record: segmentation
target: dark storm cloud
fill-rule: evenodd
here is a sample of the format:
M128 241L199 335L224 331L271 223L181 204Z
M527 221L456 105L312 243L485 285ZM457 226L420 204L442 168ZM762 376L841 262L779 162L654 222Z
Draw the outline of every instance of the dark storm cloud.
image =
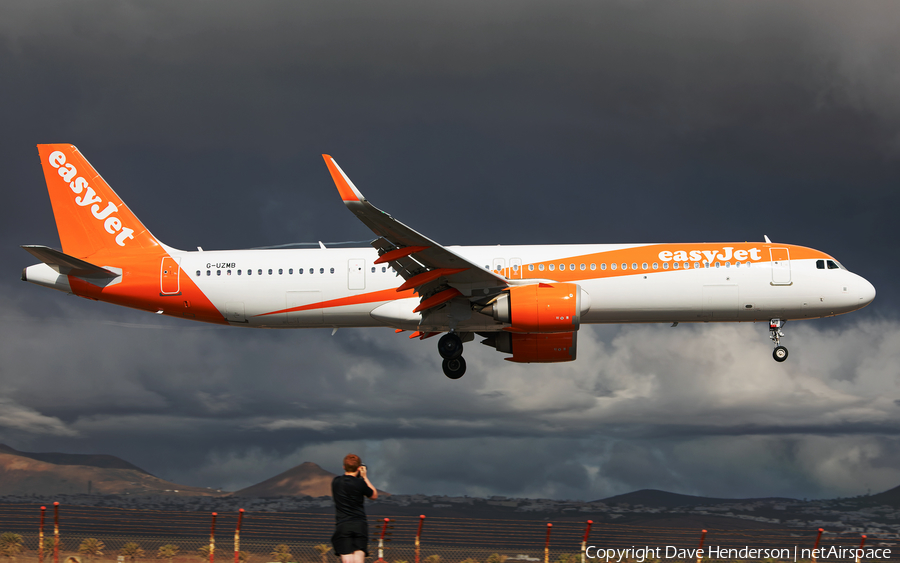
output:
M699 494L821 496L892 487L898 482L898 361L896 219L900 178L900 46L895 29L900 7L897 3L779 2L457 2L441 4L348 2L35 2L0 6L0 58L4 203L0 251L4 321L0 438L24 449L115 453L176 482L239 488L310 459L331 468L350 449L371 460L387 491L594 498L648 486ZM16 247L25 243L58 244L34 143L71 142L79 147L155 235L176 248L248 247L292 242L362 240L371 234L341 206L319 155L329 151L375 204L440 242L467 244L772 239L819 247L874 283L879 293L872 307L846 318L788 325L791 360L774 365L762 326L587 328L580 335L577 363L519 367L478 345L468 354L469 374L459 383L440 377L434 347L380 330L251 331L182 324L73 298L14 282L32 258Z

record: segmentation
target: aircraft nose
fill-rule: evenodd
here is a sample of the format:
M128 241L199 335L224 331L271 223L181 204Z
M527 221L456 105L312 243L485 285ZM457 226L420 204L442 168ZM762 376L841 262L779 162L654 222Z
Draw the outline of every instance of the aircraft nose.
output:
M863 307L869 304L874 300L876 293L874 286L868 281L861 277L858 286L859 306Z

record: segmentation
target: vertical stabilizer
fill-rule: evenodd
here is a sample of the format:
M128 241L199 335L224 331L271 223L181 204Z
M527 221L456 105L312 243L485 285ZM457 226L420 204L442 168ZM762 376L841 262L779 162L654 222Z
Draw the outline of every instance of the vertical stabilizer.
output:
M112 189L88 162L75 146L68 144L47 144L38 146L41 161L63 252L77 258L86 258L98 253L111 256L122 254L131 254L145 250L162 250L160 243L143 225Z

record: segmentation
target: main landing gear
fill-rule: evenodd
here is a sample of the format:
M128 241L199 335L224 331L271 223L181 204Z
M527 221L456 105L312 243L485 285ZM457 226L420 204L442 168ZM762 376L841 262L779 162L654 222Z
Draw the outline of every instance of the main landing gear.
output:
M776 318L770 320L769 325L770 339L772 339L775 344L775 348L773 352L773 358L778 362L782 362L786 360L788 356L788 349L780 344L780 338L785 336L783 331L781 330L786 321Z
M451 379L459 379L465 374L466 368L466 362L462 356L463 348L463 344L462 340L456 332L449 332L440 338L438 345L439 352L443 359L442 366L443 371L446 376Z

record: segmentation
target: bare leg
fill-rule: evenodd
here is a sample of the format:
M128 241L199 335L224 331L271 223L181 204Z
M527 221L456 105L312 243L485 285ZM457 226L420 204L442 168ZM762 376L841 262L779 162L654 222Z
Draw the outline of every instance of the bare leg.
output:
M364 563L365 559L365 552L360 550L356 550L352 555L353 559L353 563Z
M341 557L341 563L356 563L355 557L355 553L353 554L343 554L339 557Z

